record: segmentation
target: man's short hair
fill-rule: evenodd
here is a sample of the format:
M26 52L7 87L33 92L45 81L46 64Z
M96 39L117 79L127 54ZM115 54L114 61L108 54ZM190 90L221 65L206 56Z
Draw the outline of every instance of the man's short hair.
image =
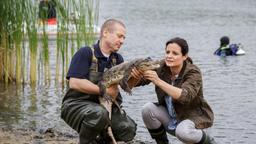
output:
M115 29L115 24L119 24L125 28L126 28L123 22L120 21L115 19L109 19L105 21L102 26L101 29L100 33L100 37L102 37L104 30L106 30L106 28L109 32L113 32Z

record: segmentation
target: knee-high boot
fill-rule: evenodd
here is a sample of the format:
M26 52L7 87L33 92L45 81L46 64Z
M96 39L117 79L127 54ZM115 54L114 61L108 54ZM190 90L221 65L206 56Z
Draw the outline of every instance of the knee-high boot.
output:
M168 144L168 140L166 132L162 124L159 128L155 129L148 129L149 132L152 138L156 140L155 141L158 143L156 144Z
M90 131L87 127L87 129L82 129L79 134L79 144L97 144L96 139L96 138L99 134L100 133L96 132L93 130L91 129Z
M203 135L199 143L196 144L217 144L213 137L212 137L204 132L205 131L202 131Z
M80 131L79 134L79 144L108 144L107 139L106 141L105 137L102 137L103 132L106 131L106 128L103 127L103 130L101 129L90 128L85 126L83 123Z

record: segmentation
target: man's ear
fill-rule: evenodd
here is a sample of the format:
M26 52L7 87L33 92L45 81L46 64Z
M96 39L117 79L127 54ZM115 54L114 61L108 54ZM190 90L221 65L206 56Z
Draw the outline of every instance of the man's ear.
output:
M106 37L108 34L108 30L106 28L103 32L103 37Z

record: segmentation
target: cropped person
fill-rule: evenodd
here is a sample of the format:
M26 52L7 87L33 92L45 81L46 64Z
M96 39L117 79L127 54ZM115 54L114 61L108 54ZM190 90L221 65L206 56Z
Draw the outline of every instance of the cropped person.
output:
M71 127L79 133L79 138L80 144L107 144L110 140L106 133L107 127L111 125L115 137L117 141L129 141L133 139L136 133L136 123L126 114L120 112L117 106L113 105L112 112L112 116L111 120L109 119L108 112L103 106L99 104L100 91L101 91L97 84L101 78L104 71L110 68L123 62L123 57L117 52L121 47L124 42L126 33L126 27L121 21L114 19L108 19L102 26L99 41L92 47L87 46L79 49L73 57L67 74L67 78L69 81L69 88L65 96L64 95L61 111L61 118ZM107 88L107 94L111 96L121 104L122 102L122 98L118 89L117 84Z
M47 20L48 24L56 24L57 20L56 22L56 5L57 5L55 0L40 0L39 5L39 20L43 21L41 22L46 22Z

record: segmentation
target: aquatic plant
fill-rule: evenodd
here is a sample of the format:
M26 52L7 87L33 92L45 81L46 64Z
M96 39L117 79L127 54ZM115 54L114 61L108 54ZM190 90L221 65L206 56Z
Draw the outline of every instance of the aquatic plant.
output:
M53 38L49 35L47 19L46 13L39 13L39 1L29 0L1 0L0 5L0 82L8 83L13 82L20 84L29 83L31 84L46 83L53 79L57 82L65 83L65 76L69 66L70 60L72 56L78 48L84 45L90 45L95 41L94 29L98 22L99 8L99 0L47 0L53 2L56 9L57 26L55 30L55 37ZM49 41L56 43L50 46Z

